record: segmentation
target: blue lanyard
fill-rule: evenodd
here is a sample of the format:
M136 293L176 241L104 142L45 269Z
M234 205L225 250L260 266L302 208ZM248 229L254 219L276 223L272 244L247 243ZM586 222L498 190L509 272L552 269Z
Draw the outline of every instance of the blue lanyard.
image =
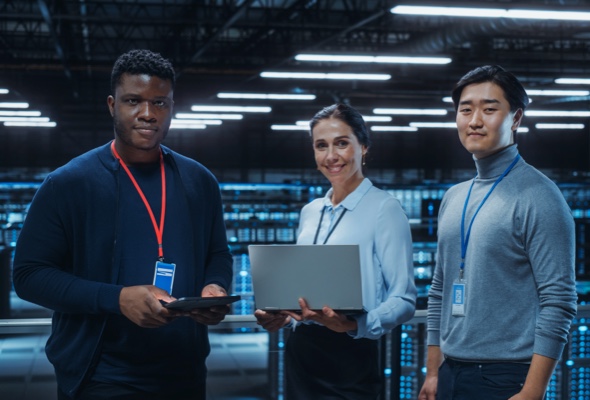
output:
M325 239L322 244L326 244L327 241L346 212L347 210L344 208L338 219L337 219L335 224L331 226ZM313 243L314 245L317 244L317 240L319 235L325 211L327 207L325 205L322 209L320 220L316 231ZM330 223L331 225L332 221L332 219Z
M518 154L513 161L494 183L479 205L471 219L466 236L465 233L465 216L471 192L477 176L473 179L466 198L462 214L461 227L461 257L460 274L459 279L463 279L463 276L465 264L464 262L469 241L471 229L474 221L478 213L492 192L503 178L508 174L520 158L520 154Z

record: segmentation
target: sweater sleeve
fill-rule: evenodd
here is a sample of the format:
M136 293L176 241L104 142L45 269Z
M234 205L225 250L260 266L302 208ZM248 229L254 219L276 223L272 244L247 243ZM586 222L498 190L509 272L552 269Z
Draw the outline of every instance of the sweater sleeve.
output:
M575 225L569 208L558 189L555 189L535 198L532 204L524 214L522 235L531 266L538 293L540 310L535 329L534 353L555 359L559 359L566 343L571 322L576 313L577 304L577 296L575 286ZM544 201L536 201L540 197Z
M23 299L53 310L70 313L120 313L119 304L119 296L122 286L88 280L75 276L72 243L74 233L71 220L67 217L67 208L63 197L68 191L58 187L51 174L36 193L18 239L15 253L13 279L16 292ZM111 263L111 259L105 259L104 263ZM84 269L84 266L77 265L77 269Z

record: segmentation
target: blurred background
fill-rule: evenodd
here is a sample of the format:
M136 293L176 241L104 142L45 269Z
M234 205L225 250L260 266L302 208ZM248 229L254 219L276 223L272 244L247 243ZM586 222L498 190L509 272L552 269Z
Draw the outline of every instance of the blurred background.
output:
M352 105L365 116L374 144L367 157L366 176L399 199L412 223L415 271L420 298L416 318L381 341L385 399L415 399L424 377L424 313L426 296L436 259L436 221L441 198L451 185L474 177L473 161L457 140L454 109L448 97L456 81L473 67L497 63L514 73L523 83L532 100L516 139L523 157L557 183L576 217L576 258L580 311L571 331L570 343L551 382L547 399L590 399L590 357L586 349L588 282L590 278L587 234L590 224L590 0L488 0L470 1L300 0L136 0L114 1L82 0L2 0L0 10L0 397L8 399L51 399L55 392L54 372L45 357L43 347L49 331L50 312L18 299L11 288L11 256L29 203L46 174L76 156L113 139L112 122L105 101L110 92L110 73L116 57L130 49L147 48L171 60L177 71L174 120L165 145L209 167L220 181L228 236L234 256L234 292L244 299L234 305L232 318L211 332L209 395L211 399L282 399L282 348L286 333L270 335L257 329L250 318L256 303L249 273L248 243L294 243L301 207L330 188L315 167L307 122L319 110L338 101Z

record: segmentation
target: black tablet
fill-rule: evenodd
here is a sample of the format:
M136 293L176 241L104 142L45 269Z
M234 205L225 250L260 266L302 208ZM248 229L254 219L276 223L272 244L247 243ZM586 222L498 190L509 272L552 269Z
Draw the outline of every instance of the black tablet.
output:
M241 297L238 295L233 295L229 296L207 297L183 297L171 302L164 304L164 307L174 310L189 311L193 309L200 308L208 308L216 306L226 305L238 301Z

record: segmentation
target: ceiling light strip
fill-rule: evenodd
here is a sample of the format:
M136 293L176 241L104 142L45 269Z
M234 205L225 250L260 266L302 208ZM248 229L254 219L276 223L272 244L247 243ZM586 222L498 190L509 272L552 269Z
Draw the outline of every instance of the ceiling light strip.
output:
M192 105L190 110L196 112L200 111L209 112L235 112L242 113L240 112L257 113L268 113L272 111L272 107L262 106L234 106L212 105Z
M319 54L299 54L295 56L295 60L300 61L333 62L369 63L392 63L415 64L424 64L437 65L450 63L453 59L446 57L420 57L398 56L378 56L356 55L341 55Z
M312 94L288 94L268 93L270 94L262 93L229 93L223 92L217 94L217 98L243 99L254 99L277 100L315 100L316 96Z
M550 20L589 21L590 21L590 12L561 11L557 10L518 9L482 8L476 7L472 8L464 7L439 7L421 6L399 5L389 10L393 14L418 15L429 16L473 17L480 18L502 18L525 19Z
M303 72L285 72L268 71L260 73L260 76L264 78L293 79L312 79L335 80L375 80L382 81L391 79L391 75L387 74L367 74L345 73L325 73Z

